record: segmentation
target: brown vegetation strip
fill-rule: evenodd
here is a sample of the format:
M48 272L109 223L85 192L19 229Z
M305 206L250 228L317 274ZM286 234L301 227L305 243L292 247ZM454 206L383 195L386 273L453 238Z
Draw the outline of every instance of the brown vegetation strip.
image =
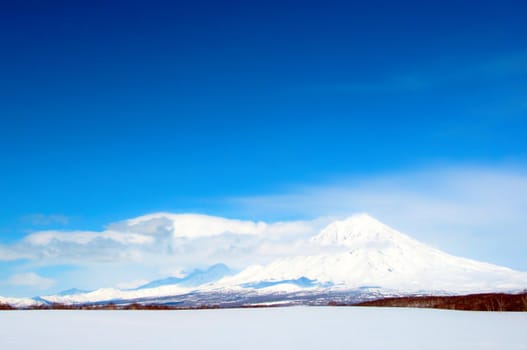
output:
M482 294L476 294L453 296L421 296L393 297L358 303L356 304L343 304L332 301L327 304L329 306L361 306L426 308L460 310L481 311L527 311L527 291L519 294L490 293ZM118 305L110 303L102 305L71 305L57 304L33 306L25 308L19 308L26 310L185 310L218 309L223 307L217 305L203 305L192 307L181 307L169 305L157 304L141 304L137 303ZM280 305L242 305L241 308L257 308L280 307ZM5 304L0 304L0 310L18 310L18 308Z
M203 305L192 307L180 307L158 304L139 304L137 303L118 305L109 302L108 304L96 305L86 305L82 304L78 305L53 304L47 305L38 305L21 308L12 307L12 306L4 304L0 304L0 310L189 310L212 309L216 309L221 308L217 305Z
M489 293L483 294L476 294L457 296L424 296L387 298L355 304L355 306L399 307L431 308L440 309L465 310L478 311L527 311L527 292L519 294Z

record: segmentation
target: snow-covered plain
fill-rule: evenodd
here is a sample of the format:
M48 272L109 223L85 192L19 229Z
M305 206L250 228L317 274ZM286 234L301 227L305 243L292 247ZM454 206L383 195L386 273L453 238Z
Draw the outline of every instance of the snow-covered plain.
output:
M471 349L527 349L527 313L470 312L418 309L342 307L290 307L286 308L202 310L182 311L9 311L0 313L0 349L69 349L87 350L100 349L252 349L370 349Z

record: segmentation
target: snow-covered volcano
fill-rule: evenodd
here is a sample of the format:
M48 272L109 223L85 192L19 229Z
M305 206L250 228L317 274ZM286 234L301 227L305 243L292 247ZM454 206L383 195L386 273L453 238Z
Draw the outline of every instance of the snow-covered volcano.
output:
M334 251L320 253L315 255L290 257L278 260L264 266L251 266L237 275L222 281L231 284L249 284L264 281L294 280L303 277L316 281L322 285L331 285L335 288L351 289L367 286L373 286L407 292L425 291L460 292L496 291L521 289L527 287L527 273L517 272L510 269L450 255L419 242L383 224L366 214L360 214L332 223L311 239L312 243L325 247L334 247Z
M527 273L451 255L417 241L385 225L368 215L360 214L327 225L318 234L304 242L310 254L285 257L264 265L252 265L237 273L210 273L198 270L191 279L200 283L182 283L190 278L172 278L156 281L135 290L102 289L87 293L48 296L40 297L38 301L71 304L116 301L137 301L155 303L167 302L178 303L182 298L198 305L204 301L218 303L226 299L234 301L238 298L246 300L271 296L277 301L300 293L304 301L315 295L318 300L324 300L324 294L334 298L335 293L366 293L370 292L402 295L416 293L439 294L455 294L481 292L518 291L527 288ZM210 299L209 295L214 295L216 299Z

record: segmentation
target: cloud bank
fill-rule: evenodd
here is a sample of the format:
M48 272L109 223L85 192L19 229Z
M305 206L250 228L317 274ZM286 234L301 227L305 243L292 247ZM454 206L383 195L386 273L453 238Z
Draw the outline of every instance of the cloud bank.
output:
M258 262L275 257L286 246L294 248L296 244L287 244L306 236L315 234L323 221L318 220L312 221L297 221L268 223L260 221L239 220L196 214L155 213L108 225L104 231L42 231L31 233L12 245L0 247L0 260L6 261L24 259L37 262L41 265L64 264L88 265L95 263L143 263L147 265L172 266L173 270L207 265L219 262L225 262L241 267L250 260Z

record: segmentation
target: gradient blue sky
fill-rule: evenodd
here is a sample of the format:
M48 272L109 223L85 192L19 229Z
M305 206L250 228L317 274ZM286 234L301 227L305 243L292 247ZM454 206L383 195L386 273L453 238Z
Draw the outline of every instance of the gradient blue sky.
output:
M196 212L252 219L281 220L316 216L311 212L250 210L241 199L294 192L300 187L340 182L344 179L369 179L440 168L475 168L524 175L527 151L527 5L522 1L202 1L184 2L139 1L3 1L0 5L0 196L0 244L7 245L41 229L100 230L105 224L155 211ZM488 257L526 270L527 263L520 255L509 261L504 252ZM6 278L19 266L12 262L0 262L0 277Z

